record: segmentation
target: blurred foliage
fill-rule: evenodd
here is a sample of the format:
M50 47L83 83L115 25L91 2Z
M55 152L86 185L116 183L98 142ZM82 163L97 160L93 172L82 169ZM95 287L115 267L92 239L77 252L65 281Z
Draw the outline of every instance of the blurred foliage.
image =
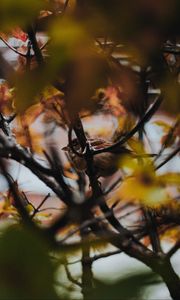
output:
M25 26L29 24L34 18L38 16L39 12L39 10L43 8L45 3L45 1L41 0L15 0L17 1L11 0L1 0L0 5L0 24L1 30L7 30L11 29L15 26L19 25L21 26Z
M43 49L42 54L46 63L43 67L39 68L32 57L29 64L34 66L30 73L25 66L24 72L15 78L17 90L16 107L19 111L23 111L29 106L35 102L35 97L48 83L52 83L58 76L61 82L68 78L69 100L69 106L77 112L81 109L89 109L93 112L96 108L90 99L95 95L97 89L106 87L110 85L120 86L120 93L118 97L126 108L137 115L142 115L146 106L143 102L143 97L141 87L138 82L138 78L131 68L134 64L144 68L151 66L151 71L147 78L155 86L162 89L165 98L164 107L174 113L179 107L178 95L179 89L175 75L175 64L178 69L178 58L175 53L170 55L174 57L163 57L161 50L167 39L171 44L178 36L179 20L178 16L179 6L179 1L145 1L141 0L133 1L82 1L69 1L67 7L67 14L62 16L58 13L54 15L54 9L63 9L63 1L21 1L3 0L0 5L1 20L2 24L1 31L6 30L6 25L10 27L12 36L26 42L28 37L26 33L30 24L36 31L43 21L46 25L44 33L51 41L46 49ZM113 47L117 55L127 54L129 65L125 67L120 60L119 67L112 59ZM95 45L93 39L97 39L99 44L105 38L107 43L103 46ZM171 71L168 65L172 58L175 61ZM24 54L28 52L27 43L23 49ZM42 46L42 42L40 38L37 45ZM73 102L72 96L77 95ZM108 46L112 42L112 49Z
M0 281L0 287L1 299L58 299L54 289L54 275L55 267L51 262L48 253L48 247L41 239L32 232L24 229L10 228L3 233L0 238L0 266L1 270Z
M120 163L120 167L125 169L128 173L126 177L121 185L117 191L117 194L120 199L132 200L152 208L156 208L170 204L171 198L170 193L168 193L167 186L172 186L176 187L180 185L180 173L168 173L161 175L157 175L153 166L150 159L145 158L143 162L143 159L140 154L140 164L138 160L130 161L128 157L122 159ZM143 156L142 151L140 152Z
M142 273L138 271L137 274L133 274L123 278L112 284L107 283L97 280L95 280L95 288L93 292L92 299L99 300L99 299L104 300L110 300L108 299L117 300L128 300L145 299L144 296L144 289L148 287L150 285L158 283L158 279L156 275L155 274L146 272Z

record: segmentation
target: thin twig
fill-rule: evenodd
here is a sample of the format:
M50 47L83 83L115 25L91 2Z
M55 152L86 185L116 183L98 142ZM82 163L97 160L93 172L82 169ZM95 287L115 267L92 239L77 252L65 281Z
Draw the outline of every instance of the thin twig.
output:
M166 256L169 258L170 258L179 250L180 246L180 240L178 240L171 249L167 252Z
M180 124L180 118L178 118L174 124L170 129L166 136L166 137L159 152L156 156L154 160L154 162L161 156L164 151L169 145L171 141L175 131Z
M97 217L89 220L84 221L82 224L73 230L72 230L65 236L66 237L62 239L58 242L63 244L67 239L76 233L89 227L92 225L102 221L107 217L112 214L112 211L109 212L105 215L101 217Z
M82 287L82 285L78 280L74 279L70 271L69 270L69 269L66 263L64 263L64 266L68 280L72 282L74 284L80 287Z
M46 201L50 196L50 193L48 193L44 198L40 204L39 204L37 208L35 208L33 214L31 215L31 219L33 219L35 215L39 212L39 210Z
M161 168L163 166L169 161L176 156L176 153L177 155L179 151L180 153L180 146L171 153L167 156L167 158L156 167L155 170L157 170Z
M13 195L15 203L16 203L16 207L21 217L22 222L26 225L33 227L35 226L31 220L29 215L25 207L24 208L23 200L24 200L21 195L21 194L18 189L18 188L14 183L12 178L7 172L4 164L2 160L0 160L0 167L4 176L6 179L8 183L10 189Z
M97 255L93 255L95 256L88 258L90 259L92 263L100 259L109 257L115 255L122 253L122 250L117 250L109 252L99 254Z
M40 48L40 50L42 50L49 44L51 40L50 39L44 43Z
M104 190L103 195L107 195L108 194L112 191L113 191L116 186L122 181L122 176L119 176L115 182L113 183L112 184L109 188L108 186L108 189L105 189L105 192Z

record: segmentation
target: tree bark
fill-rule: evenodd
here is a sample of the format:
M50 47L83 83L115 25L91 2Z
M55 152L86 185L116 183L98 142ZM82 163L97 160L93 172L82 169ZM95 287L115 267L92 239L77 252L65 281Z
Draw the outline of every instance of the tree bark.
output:
M89 259L90 257L90 248L87 244L83 249L82 247L82 290L81 290L83 297L84 300L91 300L92 298L93 281L92 264L91 260ZM82 240L83 241L85 237L84 238L84 233L81 232Z
M180 279L178 275L177 275L173 269L171 264L169 260L162 269L163 269L161 276L166 285L173 300L180 300Z

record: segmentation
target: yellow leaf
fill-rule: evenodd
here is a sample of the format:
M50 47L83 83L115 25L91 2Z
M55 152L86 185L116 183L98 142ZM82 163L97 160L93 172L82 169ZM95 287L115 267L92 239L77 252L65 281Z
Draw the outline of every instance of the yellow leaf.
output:
M135 153L140 154L145 154L145 150L142 143L137 139L133 138L132 138L130 139L129 139L127 143L128 145Z
M143 205L150 207L156 208L160 206L165 204L170 201L170 199L165 189L162 187L155 184L144 184L141 182L136 179L138 178L127 178L121 185L117 192L120 198L130 201L134 201Z
M179 185L180 187L180 174L178 173L165 173L167 174L159 175L158 177L158 181L161 183L169 185Z
M171 126L171 125L166 122L161 120L158 120L153 123L156 125L162 127L165 132L168 132L170 130Z

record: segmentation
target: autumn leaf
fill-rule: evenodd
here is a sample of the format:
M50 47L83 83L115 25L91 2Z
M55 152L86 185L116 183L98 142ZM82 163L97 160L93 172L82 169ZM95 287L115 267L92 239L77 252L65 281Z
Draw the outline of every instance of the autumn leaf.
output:
M166 230L165 232L161 234L161 239L162 239L168 242L172 242L171 243L175 241L179 240L180 233L180 229L179 226L177 226Z
M27 32L26 34L21 28L17 27L17 28L12 29L12 36L22 41L22 42L26 42L28 38Z
M117 88L116 88L112 86L108 86L105 90L104 88L104 95L105 99L104 100L104 104L102 108L103 110L108 112L117 117L121 117L128 113L127 112L125 108L122 104L122 102L120 98L119 97L118 93Z
M1 113L8 114L12 113L13 111L13 89L10 88L6 82L4 82L0 84L0 109Z
M153 123L156 125L162 127L165 132L170 131L168 130L172 127L171 126L169 123L162 120L157 120Z
M11 197L12 196L8 193L10 192L5 192L1 194L2 196L2 198L0 202L0 218L6 218L10 217L14 218L14 220L18 218L19 216L19 214L16 208L13 204Z
M43 108L43 119L42 121L46 124L50 123L54 123L59 126L63 128L65 128L67 120L68 119L65 107L64 100L64 94L59 91L51 86L47 86L40 94L38 97L39 97L39 101L40 101Z
M170 185L180 186L180 173L173 173L168 172L162 175L159 175L157 178L160 183Z
M22 117L18 117L20 118L17 118L17 127L14 127L13 129L13 133L15 134L17 142L21 145L21 146L30 148L31 151L36 153L41 154L43 150L42 145L43 136L42 133L39 132L31 127L28 126L28 123L26 123L26 118L22 119Z
M180 117L178 116L176 120L173 124L170 124L166 122L159 120L161 121L156 121L155 124L163 128L163 133L164 133L161 139L161 143L163 148L161 149L164 149L168 147L171 147L178 137L179 139L180 137Z
M73 180L77 180L78 179L78 175L74 172L73 173L72 167L69 162L66 162L65 166L64 164L64 176L68 178Z
M148 207L157 208L168 203L170 200L170 198L167 192L164 188L164 187L154 184L147 184L135 178L129 178L124 181L119 189L118 193L119 197L130 201L135 201L136 203L140 203Z
M25 112L23 116L23 119L25 119L25 121L28 126L32 125L37 118L41 115L43 111L43 107L41 103L36 103L38 104L35 104L29 107Z
M130 201L134 201L135 203L139 203L148 207L157 208L161 206L166 205L170 202L171 198L166 189L167 182L167 178L156 175L155 171L152 164L150 164L150 159L144 160L144 163L132 162L128 159L124 159L124 165L125 169L129 171L130 173L124 180L117 191L117 195L122 199ZM121 168L123 164L121 161ZM175 177L174 180L178 180Z
M141 141L140 141L137 139L133 137L134 138L129 139L127 142L128 146L132 149L134 153L138 154L140 156L144 154L146 154L146 152L144 148L144 146Z

